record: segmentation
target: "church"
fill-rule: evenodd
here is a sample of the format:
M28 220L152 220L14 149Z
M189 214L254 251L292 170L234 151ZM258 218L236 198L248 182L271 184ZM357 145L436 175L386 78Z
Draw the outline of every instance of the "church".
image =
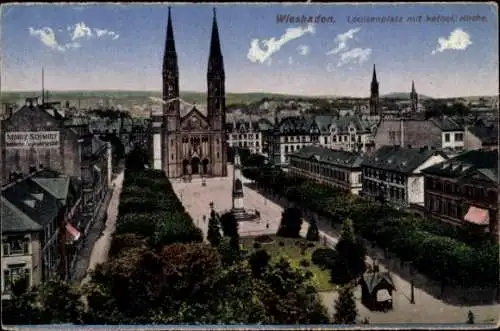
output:
M153 168L165 171L167 177L171 178L204 176L209 177L227 177L227 153L225 127L225 75L216 15L214 8L207 74L207 101L206 110L199 106L195 106L188 109L181 109L179 94L179 71L170 8L169 8L165 48L163 62L163 106L161 112L152 115Z

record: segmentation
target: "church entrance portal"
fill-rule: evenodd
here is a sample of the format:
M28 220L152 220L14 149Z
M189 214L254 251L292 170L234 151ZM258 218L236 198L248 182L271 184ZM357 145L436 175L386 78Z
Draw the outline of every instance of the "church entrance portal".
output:
M183 162L183 176L185 176L189 175L189 161L185 159Z
M194 175L198 175L200 171L199 167L200 165L200 159L196 157L194 157L193 159L192 157L191 164L192 174Z
M202 173L203 175L207 175L208 173L208 168L209 160L207 159L203 159L202 164Z

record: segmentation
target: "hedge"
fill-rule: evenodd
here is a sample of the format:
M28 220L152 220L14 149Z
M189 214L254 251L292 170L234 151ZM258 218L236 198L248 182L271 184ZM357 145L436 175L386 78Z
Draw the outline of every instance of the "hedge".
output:
M122 239L134 235L144 239L150 245L158 248L175 243L203 242L202 231L194 225L193 221L174 192L170 182L162 171L147 169L142 170L126 170L118 210L118 214L113 242L114 251L118 251L120 247L126 248L131 247Z
M252 178L261 187L269 189L277 195L284 196L290 201L306 205L310 210L318 213L332 222L339 224L348 217L354 221L355 231L365 238L375 242L381 247L389 250L401 259L407 261L412 261L417 270L436 280L446 279L447 283L459 284L463 286L496 286L498 281L498 245L490 242L483 242L478 248L456 239L442 235L437 231L428 231L433 227L419 218L375 202L364 201L353 195L307 180L292 176L272 167L264 167L256 178ZM447 230L441 233L452 233Z

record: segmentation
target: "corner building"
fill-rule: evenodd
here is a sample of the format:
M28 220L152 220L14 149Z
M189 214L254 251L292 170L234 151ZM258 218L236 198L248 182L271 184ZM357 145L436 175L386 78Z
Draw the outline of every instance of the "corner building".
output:
M225 75L215 10L214 10L207 75L207 105L206 110L196 106L181 114L179 95L179 72L170 9L169 10L164 57L163 62L163 106L162 113L153 115L153 168L164 170L168 178L176 178L191 175L195 176L222 177L227 176L227 165L225 122Z

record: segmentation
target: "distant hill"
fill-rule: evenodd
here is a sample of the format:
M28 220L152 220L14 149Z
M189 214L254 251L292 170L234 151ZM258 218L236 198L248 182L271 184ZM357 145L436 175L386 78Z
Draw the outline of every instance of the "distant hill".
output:
M410 93L408 92L394 92L392 93L386 94L381 96L381 98L404 99L405 100L411 99L410 98ZM419 94L418 93L418 98L421 99L432 99L434 98L425 95Z
M126 100L138 102L148 102L147 100L150 96L161 97L161 91L49 91L49 98L53 101L60 101L64 103L66 100L74 103L79 100L101 100L111 99L118 103L125 103ZM265 98L280 100L290 98L309 98L304 96L298 96L282 94L266 93L226 93L226 105L237 104L247 104L257 102ZM3 92L1 96L1 102L18 102L22 101L27 97L41 96L41 91L11 91L9 92ZM181 98L191 103L206 104L206 92L199 92L185 91L180 93Z

